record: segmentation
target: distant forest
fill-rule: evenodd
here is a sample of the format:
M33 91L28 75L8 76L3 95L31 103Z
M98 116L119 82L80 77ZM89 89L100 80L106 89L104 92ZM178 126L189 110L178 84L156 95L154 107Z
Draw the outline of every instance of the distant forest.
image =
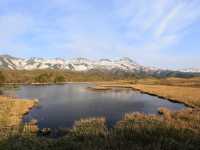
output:
M28 83L26 84L33 83L53 83L72 82L78 82L97 81L103 81L122 80L124 79L129 80L137 78L135 77L137 76L132 73L120 72L115 72L101 71L93 70L85 72L66 71L64 70L33 70L29 71L21 70L1 70L0 73L0 83Z
M151 74L148 74L144 72L128 72L117 70L107 71L109 70L93 70L82 72L73 71L65 70L53 70L50 69L46 70L29 70L31 71L25 70L0 70L0 84L5 83L21 83L25 84L38 83L56 83L73 82L77 82L98 81L104 81L125 80L129 80L134 82L139 79L149 78L153 77L158 79L162 78L171 77L187 78L194 77L200 77L198 73L196 74L176 72L172 72L168 71Z

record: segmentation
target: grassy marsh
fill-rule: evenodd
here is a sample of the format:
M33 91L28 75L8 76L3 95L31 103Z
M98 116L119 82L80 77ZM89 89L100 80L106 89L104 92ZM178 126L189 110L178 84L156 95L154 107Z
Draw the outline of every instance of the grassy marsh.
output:
M115 87L133 88L134 89L145 93L163 97L169 99L186 104L193 107L174 112L165 108L161 108L158 110L161 115L147 115L140 113L129 113L125 114L122 120L118 121L113 128L107 128L106 120L104 117L96 118L88 118L75 121L73 128L68 130L67 134L63 137L56 139L52 139L34 136L20 135L9 136L6 139L0 140L0 149L13 150L24 150L28 149L37 150L52 150L50 149L64 150L68 149L73 150L123 150L127 149L134 150L190 150L196 150L200 149L200 96L199 91L200 89L196 80L199 81L199 78L191 79L181 79L172 78L164 80L170 80L166 82L156 79L144 79L129 81L101 82L96 83L97 85L97 89L106 90ZM15 102L4 97L0 97L0 121L4 122L5 125L15 124L19 124L22 115L28 111L34 104L33 103L29 104L23 101L23 103ZM9 112L18 111L17 115ZM13 119L17 117L19 119Z

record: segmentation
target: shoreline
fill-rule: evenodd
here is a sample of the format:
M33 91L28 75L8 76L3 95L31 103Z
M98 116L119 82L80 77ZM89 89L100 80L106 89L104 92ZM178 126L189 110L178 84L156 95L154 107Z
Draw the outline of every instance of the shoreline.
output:
M106 81L102 82L96 81L78 82L78 81L76 82L71 82L53 83L1 83L0 85L20 85L40 86L44 85L57 85L74 84L94 84L94 86L93 87L89 87L86 89L93 91L108 91L113 89L111 88L124 88L131 89L135 91L137 91L141 93L146 94L160 98L176 103L183 104L188 107L193 108L200 108L190 103L184 101L180 98L181 99L173 98L169 97L165 95L159 94L155 92L146 91L145 89L139 88L136 86L140 85L138 86L142 85L145 86L145 84L130 84L126 82L114 81ZM166 87L170 88L177 87L175 86L171 86L165 85ZM156 87L162 86L160 85L151 85ZM182 87L185 88L189 88L187 87Z
M53 83L0 83L0 85L6 85L4 86L9 85L57 85L72 84L93 84L97 82L82 82L76 81L78 82L67 82Z
M99 84L94 87L90 87L90 90L97 91L103 91L105 88L105 91L110 90L112 90L112 88L126 88L131 89L135 91L137 91L141 93L153 96L164 99L165 100L166 100L176 103L180 104L184 104L187 107L194 108L198 108L200 107L196 106L193 104L186 102L180 98L180 99L175 98L171 98L167 96L165 96L161 94L159 94L155 92L146 91L145 89L140 88L136 87L139 85L135 84L131 84L131 85L126 84L122 85L110 84L105 85L107 84ZM165 87L171 88L174 86L167 86ZM159 85L154 85L155 87L157 86L161 86ZM187 88L186 86L185 88Z
M162 96L159 95L154 93L146 92L140 89L135 88L131 88L135 91L137 91L143 94L147 94L148 95L153 96L166 100L174 103L181 104L185 105L186 107L195 108L196 108L196 107L190 104L188 104L183 102L177 101L179 100L169 98Z
M41 83L37 82L27 83L23 82L25 83L0 83L0 85L57 85L68 84L72 83L77 84L75 83L80 84L100 84L104 83L102 84L107 83L105 84L110 83L122 84L120 83L124 84L125 83L130 83L130 81L122 80L105 81L100 81L96 80L98 81L75 81L59 82L55 83L57 82L47 82Z

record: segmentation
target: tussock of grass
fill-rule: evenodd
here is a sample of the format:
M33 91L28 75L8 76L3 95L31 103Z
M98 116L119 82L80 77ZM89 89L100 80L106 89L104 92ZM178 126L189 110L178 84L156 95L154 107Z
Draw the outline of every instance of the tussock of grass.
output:
M161 116L155 115L147 115L139 113L132 113L126 114L124 118L120 121L117 123L116 128L123 128L121 129L130 128L143 128L159 126L169 127L177 129L189 130L194 133L200 133L200 125L199 127L200 119L200 110L198 109L190 109L190 108L179 111L173 112L165 108L158 110L163 113L162 114Z
M72 130L72 134L75 136L81 137L90 136L105 136L107 134L106 119L102 117L100 118L94 118L82 119L78 121L75 121L75 122L74 126Z

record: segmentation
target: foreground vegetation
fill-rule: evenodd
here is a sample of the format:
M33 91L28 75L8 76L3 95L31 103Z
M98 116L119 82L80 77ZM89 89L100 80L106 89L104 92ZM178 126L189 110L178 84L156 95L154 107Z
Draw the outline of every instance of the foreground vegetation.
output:
M164 115L160 116L150 115L149 116L142 114L138 113L134 113L126 114L123 119L116 124L112 129L107 129L105 118L95 118L83 119L79 121L76 121L73 128L69 130L68 134L61 138L57 139L51 139L33 136L21 135L12 136L5 140L1 140L0 144L2 149L11 150L25 150L29 149L34 150L64 150L68 149L73 150L102 150L106 149L113 150L123 150L127 149L138 150L179 150L195 150L200 149L200 144L199 146L200 138L200 128L199 124L200 120L200 111L193 109L188 109L183 111L177 112L171 112L165 109L161 109L160 112Z

